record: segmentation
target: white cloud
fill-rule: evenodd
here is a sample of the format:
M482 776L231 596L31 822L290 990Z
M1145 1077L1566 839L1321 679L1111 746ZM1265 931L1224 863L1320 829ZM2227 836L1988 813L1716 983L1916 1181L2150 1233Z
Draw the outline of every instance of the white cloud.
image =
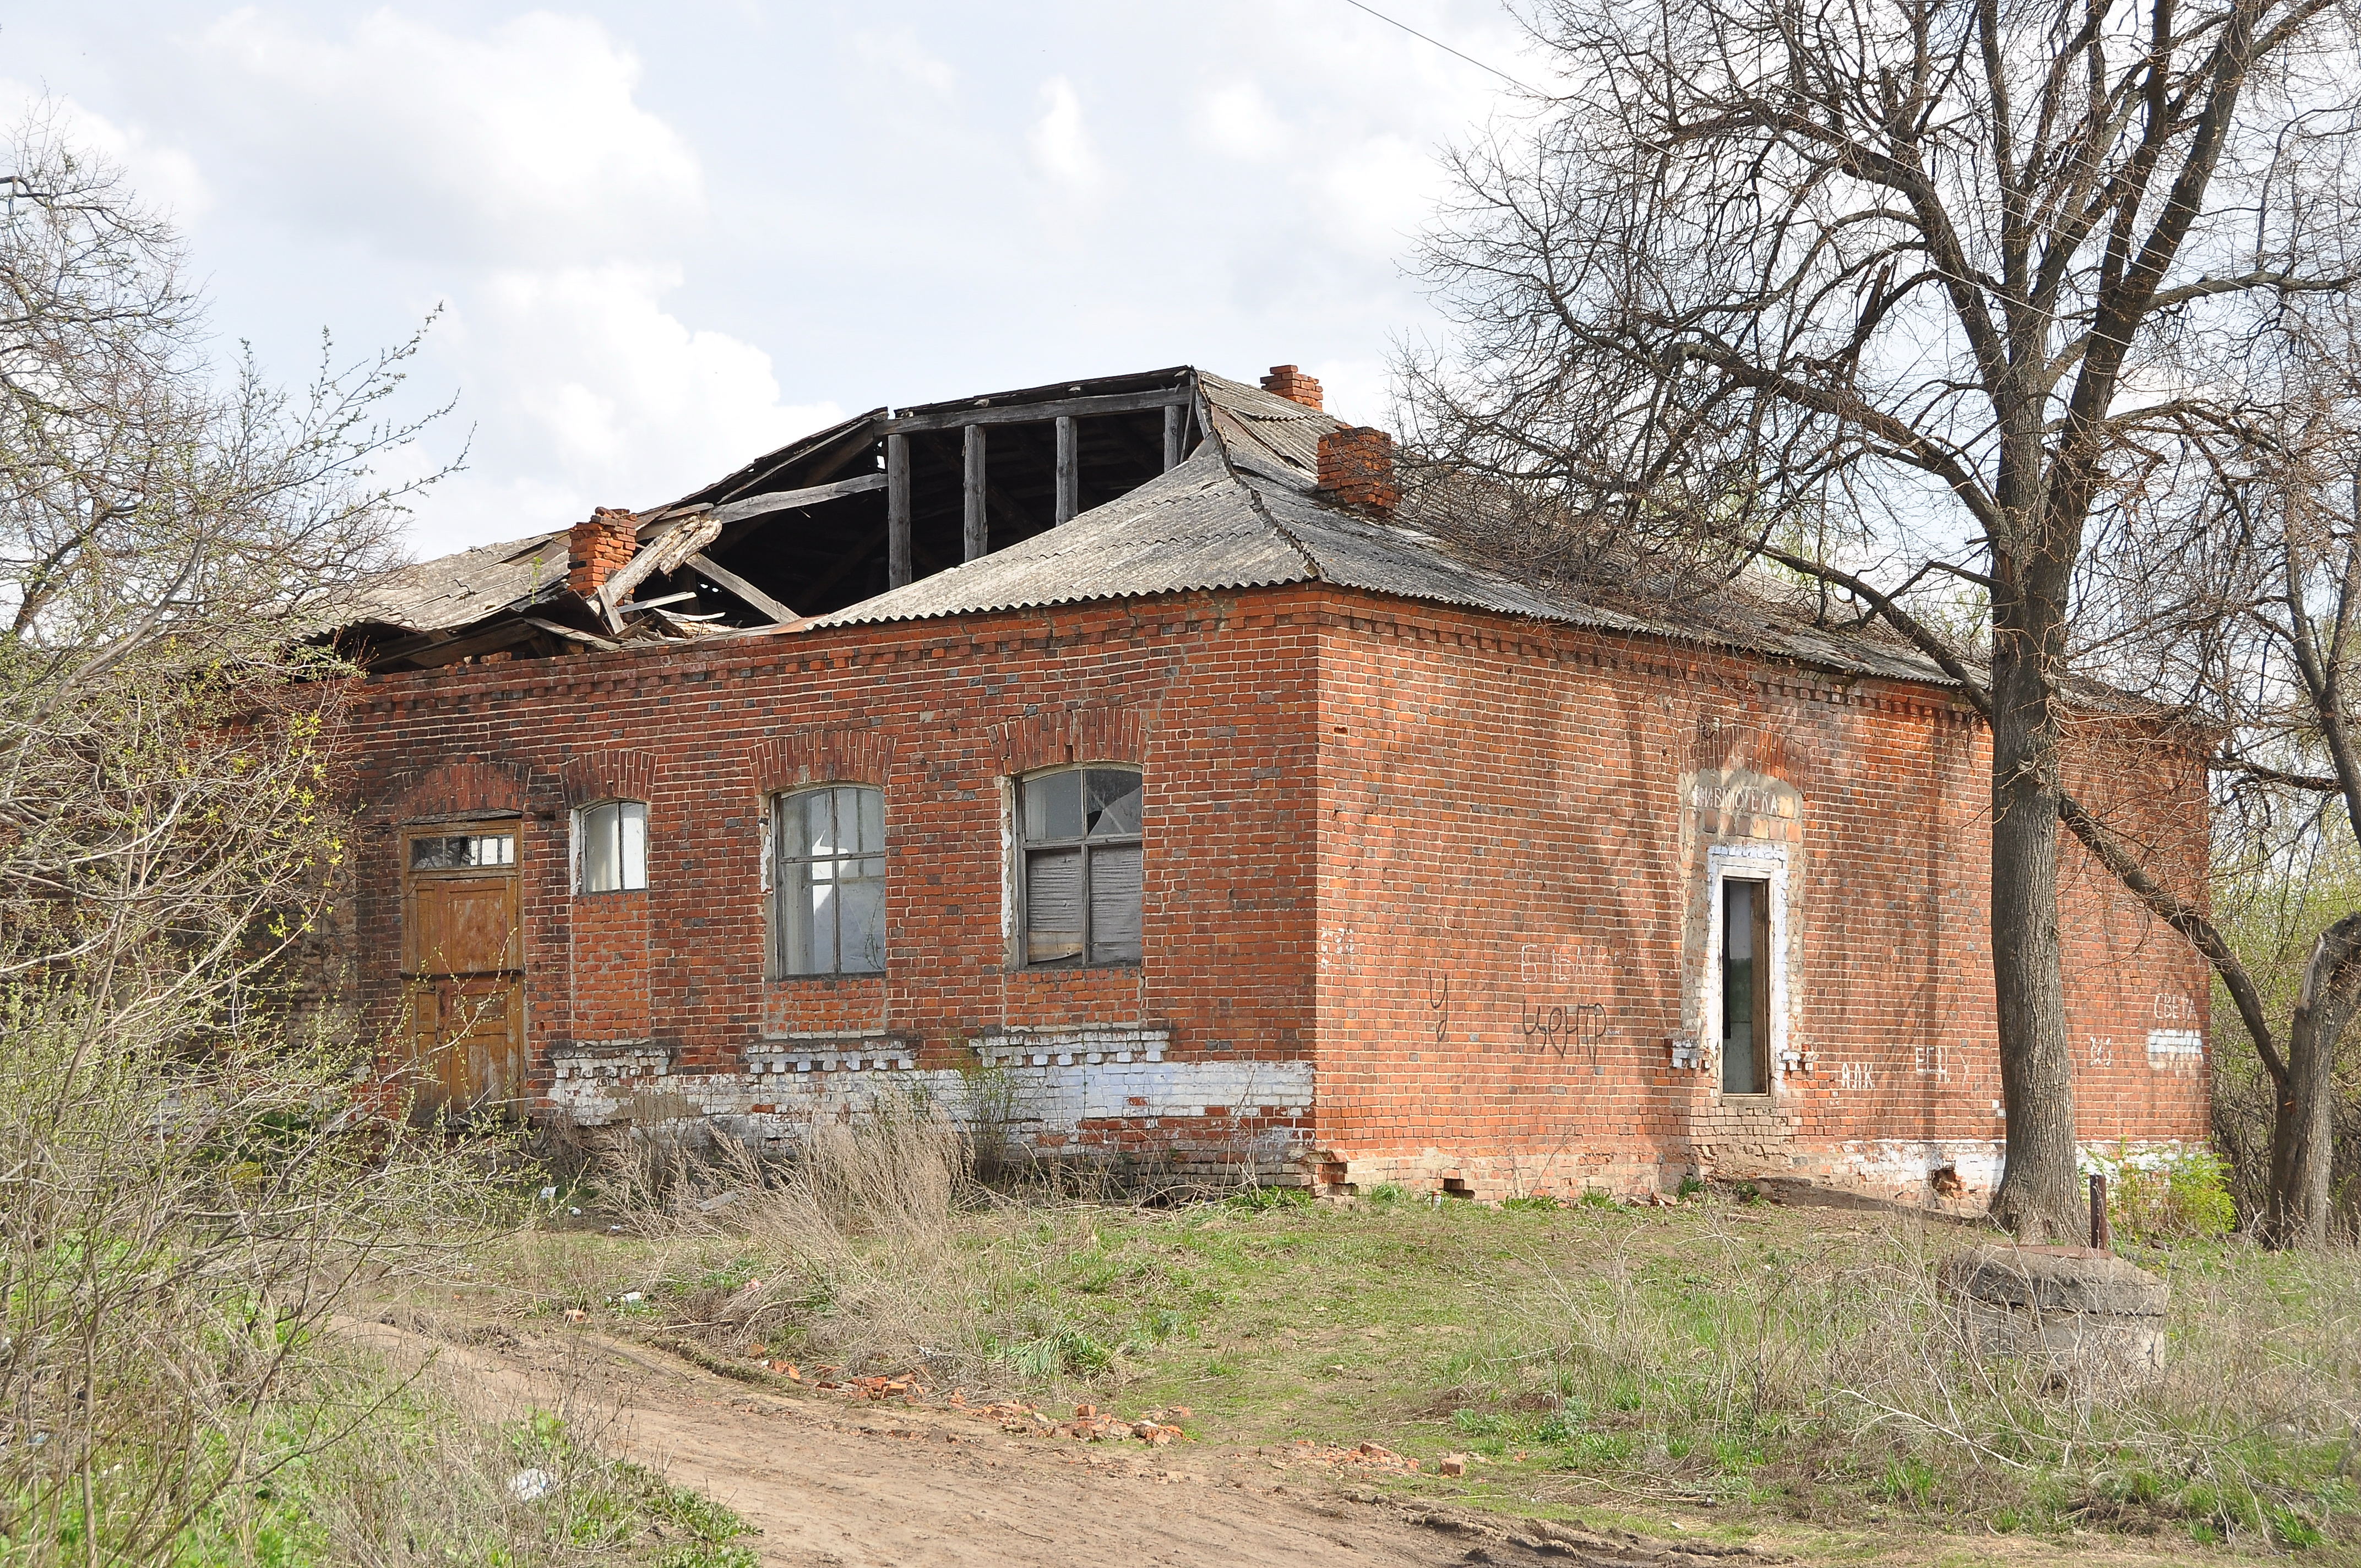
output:
M334 34L246 8L207 27L197 43L217 128L236 148L249 202L303 241L360 247L446 304L445 317L429 335L418 378L461 389L455 425L474 430L469 466L422 500L410 529L414 548L428 554L566 525L596 504L642 506L667 500L840 415L834 406L785 402L769 354L741 338L685 321L667 305L708 224L704 170L686 137L637 100L640 63L594 20L535 12L475 32L449 31L382 9Z
M1104 181L1104 171L1084 122L1081 102L1071 82L1061 75L1045 83L1039 95L1044 109L1028 132L1027 145L1037 166L1059 182L1082 192L1093 190Z
M621 264L595 269L503 272L486 280L468 310L467 354L504 365L529 364L534 372L508 391L506 415L555 461L574 489L603 493L605 505L657 502L737 466L782 441L840 417L833 405L785 406L767 353L719 332L693 329L662 308L661 297L680 281L675 270Z
M785 404L768 354L723 333L693 328L664 308L663 298L680 280L673 269L615 263L600 268L501 271L483 279L429 342L429 355L467 389L461 414L478 423L478 468L501 478L456 476L423 504L411 530L417 549L431 554L564 525L599 505L642 507L667 501L795 437L842 418L836 404Z
M1290 129L1272 108L1259 86L1250 81L1223 86L1205 94L1198 105L1194 127L1200 143L1228 157L1252 161L1267 160L1283 151L1290 139Z
M450 256L459 247L481 259L566 261L636 247L634 240L697 218L704 210L703 173L688 145L665 121L632 102L640 63L595 21L535 11L471 37L450 33L383 9L359 20L340 39L317 36L249 8L232 12L201 34L196 50L221 118L247 142L246 156L269 175L253 192L306 225L334 225L388 250Z

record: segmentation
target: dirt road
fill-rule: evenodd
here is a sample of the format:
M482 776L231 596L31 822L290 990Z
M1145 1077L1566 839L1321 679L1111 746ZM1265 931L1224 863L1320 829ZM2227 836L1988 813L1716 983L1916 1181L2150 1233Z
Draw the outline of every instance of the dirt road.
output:
M1121 1563L1135 1568L1307 1563L1324 1568L1422 1568L1461 1563L1581 1564L1586 1568L1725 1568L1766 1560L1732 1549L1619 1539L1353 1495L1351 1486L1323 1464L1283 1465L1264 1456L1010 1436L995 1423L938 1409L854 1404L825 1396L780 1396L708 1373L661 1352L589 1332L521 1332L503 1327L456 1327L413 1319L351 1327L400 1363L434 1355L436 1372L481 1413L497 1419L533 1407L596 1414L588 1428L614 1451L730 1506L762 1533L755 1544L763 1563L785 1568Z

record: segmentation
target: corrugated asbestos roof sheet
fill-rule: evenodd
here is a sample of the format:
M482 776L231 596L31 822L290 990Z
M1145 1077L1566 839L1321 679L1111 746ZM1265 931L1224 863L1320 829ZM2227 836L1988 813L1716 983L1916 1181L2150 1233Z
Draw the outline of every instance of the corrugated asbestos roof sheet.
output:
M1939 669L1910 652L1790 623L1768 603L1732 594L1706 619L1686 624L1648 620L1532 587L1468 559L1445 542L1406 523L1384 521L1316 499L1318 438L1343 422L1253 388L1200 374L1213 437L1170 474L1042 535L811 621L814 628L903 620L1090 601L1317 580L1412 599L1459 605L1516 617L1771 652L1844 672L1949 685Z
M1117 500L1080 514L1060 528L812 621L814 627L900 620L1096 599L1299 582L1316 576L1310 561L1264 519L1213 444L1206 444L1180 466Z

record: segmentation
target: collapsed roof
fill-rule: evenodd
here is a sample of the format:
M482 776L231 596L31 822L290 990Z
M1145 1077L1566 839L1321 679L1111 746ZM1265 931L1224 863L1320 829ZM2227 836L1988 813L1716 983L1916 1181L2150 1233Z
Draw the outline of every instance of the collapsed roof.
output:
M1517 581L1402 514L1348 504L1320 488L1320 438L1346 428L1320 409L1317 384L1282 366L1258 389L1184 367L895 410L879 408L790 444L664 507L593 520L617 531L612 570L584 576L583 525L459 553L409 568L380 587L336 641L374 671L947 616L1174 592L1322 581L1413 599L1473 607L1526 619L1749 648L1850 674L1950 685L1925 659L1880 637L1820 630L1763 596L1736 596L1716 605L1712 617L1672 625Z

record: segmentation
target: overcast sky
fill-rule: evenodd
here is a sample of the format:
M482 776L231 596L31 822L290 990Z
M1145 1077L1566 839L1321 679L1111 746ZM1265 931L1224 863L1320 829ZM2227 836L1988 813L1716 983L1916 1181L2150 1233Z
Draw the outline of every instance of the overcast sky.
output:
M441 304L413 388L459 403L422 458L448 456L473 434L467 469L419 505L411 533L421 554L560 527L598 504L641 507L667 499L843 412L1186 362L1249 380L1275 362L1299 362L1326 383L1332 410L1374 422L1387 414L1385 356L1394 337L1429 330L1430 314L1400 262L1440 184L1435 151L1510 109L1500 81L1338 0L1021 0L1016 4L784 0L522 8L412 0L390 7L106 4L20 7L0 24L0 107L45 95L65 106L77 137L126 162L141 192L176 213L225 341L248 338L280 379L302 379L324 326L350 354L394 342ZM1541 73L1497 0L1378 0L1379 9L1528 81Z

